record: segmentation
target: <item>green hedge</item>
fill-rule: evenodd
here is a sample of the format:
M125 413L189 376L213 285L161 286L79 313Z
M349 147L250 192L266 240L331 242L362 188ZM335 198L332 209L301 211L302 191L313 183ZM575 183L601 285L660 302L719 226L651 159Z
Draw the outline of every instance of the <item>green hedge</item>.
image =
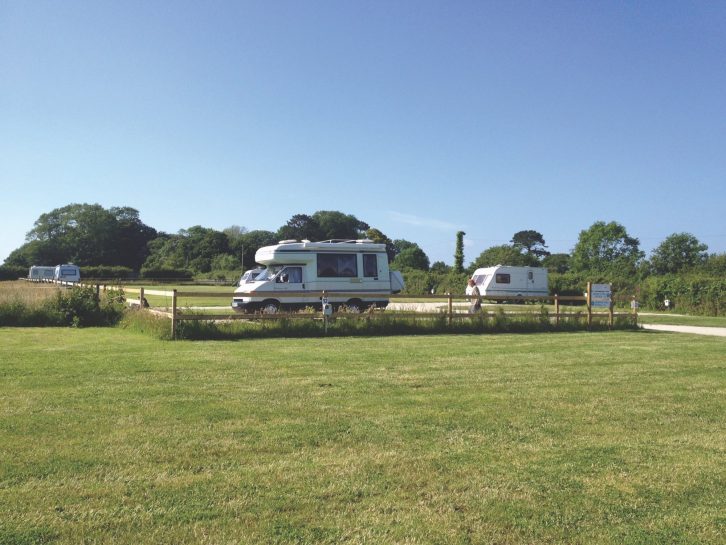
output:
M142 268L140 274L141 279L158 280L193 280L193 272L187 269L169 269L159 268L161 269Z
M2 265L4 266L0 266L0 281L15 280L19 278L26 278L29 272L29 268L25 267L6 265Z
M125 280L132 279L136 276L132 268L120 266L84 266L80 268L82 280L97 279L104 279Z
M694 275L679 275L651 276L642 282L639 297L640 306L651 309L663 309L665 299L669 299L677 312L702 315L717 316L726 314L726 279L720 277L692 274Z
M438 294L447 293L459 294L464 293L468 276L466 273L438 273L427 271L409 269L401 272L404 277L405 287L403 294L416 295L430 294L432 289Z

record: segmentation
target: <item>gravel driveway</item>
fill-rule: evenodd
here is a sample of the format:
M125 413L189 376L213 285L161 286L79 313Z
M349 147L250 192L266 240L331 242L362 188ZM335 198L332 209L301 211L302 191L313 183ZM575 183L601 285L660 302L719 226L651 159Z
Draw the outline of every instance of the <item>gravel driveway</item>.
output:
M643 328L647 330L664 331L672 332L689 333L703 335L717 336L726 337L726 328L722 327L710 327L696 326L674 325L649 324L641 324Z

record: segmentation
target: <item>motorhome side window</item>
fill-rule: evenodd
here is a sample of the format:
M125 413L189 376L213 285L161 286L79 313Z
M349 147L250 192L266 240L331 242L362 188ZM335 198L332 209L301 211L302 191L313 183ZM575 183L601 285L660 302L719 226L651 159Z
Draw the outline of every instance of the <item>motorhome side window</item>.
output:
M363 254L363 261L364 277L377 277L378 273L377 256L374 254Z
M318 277L358 277L356 254L321 254L317 254L317 273Z
M496 283L500 284L507 284L511 283L510 274L497 273L495 279Z

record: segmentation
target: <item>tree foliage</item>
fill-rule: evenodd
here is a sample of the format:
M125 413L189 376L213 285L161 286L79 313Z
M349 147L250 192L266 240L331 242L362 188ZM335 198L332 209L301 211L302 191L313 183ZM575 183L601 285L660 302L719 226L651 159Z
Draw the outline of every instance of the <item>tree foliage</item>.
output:
M501 245L491 247L483 251L474 261L469 267L470 271L480 268L489 267L499 265L522 266L537 266L538 262L535 256L530 254L523 254L519 249L509 245Z
M194 226L184 230L180 230L178 234L156 239L150 245L152 253L144 264L145 269L189 269L199 272L208 272L212 270L212 263L217 255L229 253L229 246L227 236L222 232L200 226Z
M568 272L570 269L570 255L565 253L557 253L553 254L550 254L544 257L541 261L541 266L546 267L549 272L564 273Z
M676 233L669 236L651 253L650 263L652 274L661 275L676 273L702 266L708 260L707 245L700 243L696 237L688 233Z
M542 234L534 230L523 230L514 234L511 243L513 247L529 255L533 255L538 259L548 256L550 252L546 250L547 247Z
M393 241L378 229L374 228L368 228L365 233L365 237L375 243L385 244L389 262L395 258L397 252L395 247Z
M369 227L366 223L359 220L354 216L335 211L318 211L311 216L304 214L293 215L287 223L278 230L278 236L280 240L308 240L315 241L336 239L349 240L355 240L361 237Z
M628 235L626 228L616 222L606 223L602 221L597 221L589 228L580 232L578 240L572 253L571 262L571 267L574 272L588 272L595 275L618 276L630 276L635 275L639 262L644 258L644 253L639 248L639 240Z
M43 214L36 220L33 227L26 236L27 243L11 253L5 263L27 266L37 264L54 264L70 262L80 265L94 265L127 266L138 269L147 257L147 243L157 236L157 231L141 222L138 211L129 207L113 207L107 210L98 204L71 204Z
M454 258L454 272L458 273L462 273L464 270L464 237L466 233L463 231L458 231L456 234L456 242Z

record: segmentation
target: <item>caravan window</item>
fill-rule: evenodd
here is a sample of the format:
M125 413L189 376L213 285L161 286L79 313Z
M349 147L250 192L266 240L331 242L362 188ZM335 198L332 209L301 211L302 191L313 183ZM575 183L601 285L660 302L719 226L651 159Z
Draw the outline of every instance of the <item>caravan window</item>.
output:
M363 254L363 261L364 277L377 277L378 273L377 256L374 254Z
M483 285L486 280L487 276L488 275L475 275L474 274L473 279L474 280L476 285L479 286Z
M358 277L356 254L317 254L317 273L318 277Z
M507 284L511 283L510 274L497 273L496 276L495 280L497 284Z

